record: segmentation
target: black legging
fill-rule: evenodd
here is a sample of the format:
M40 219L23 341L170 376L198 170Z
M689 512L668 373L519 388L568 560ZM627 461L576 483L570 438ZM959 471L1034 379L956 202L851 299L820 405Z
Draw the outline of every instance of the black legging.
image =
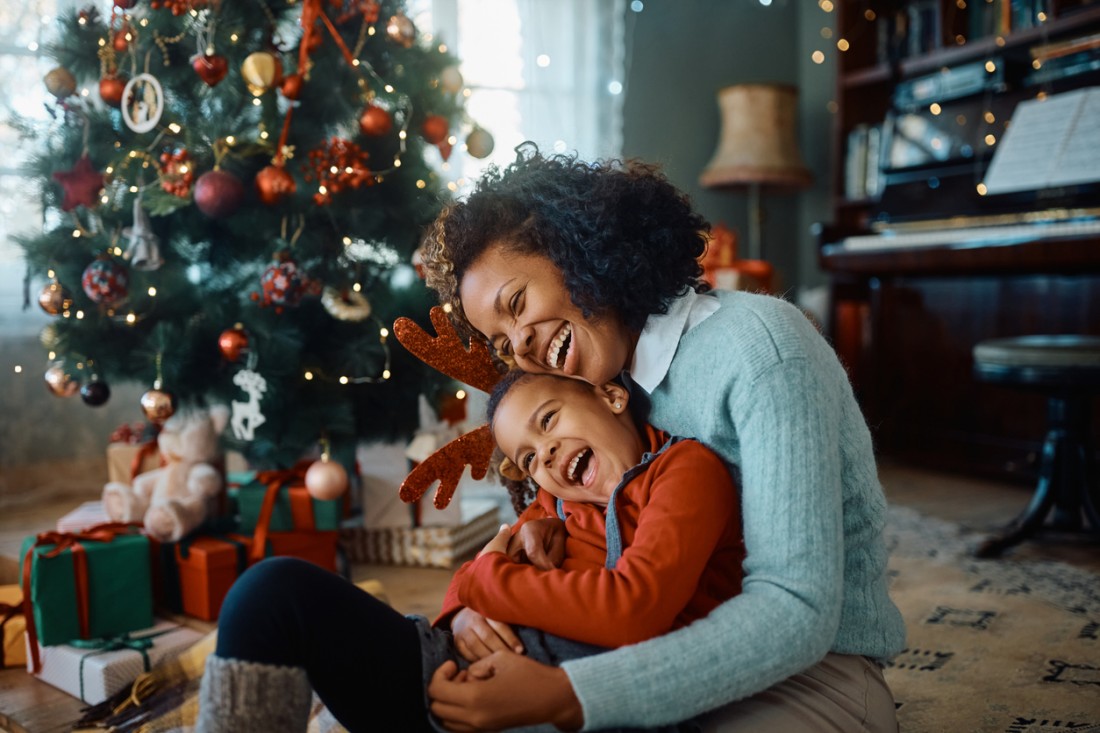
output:
M340 576L297 558L279 557L266 559L249 569L234 583L221 608L216 652L218 657L305 668L312 686L333 715L350 731L432 732L425 711L420 643L415 623Z

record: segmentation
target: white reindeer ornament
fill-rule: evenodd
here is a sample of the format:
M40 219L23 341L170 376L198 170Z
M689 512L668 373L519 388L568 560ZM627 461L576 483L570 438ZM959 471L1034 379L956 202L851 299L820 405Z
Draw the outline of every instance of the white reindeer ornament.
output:
M233 434L238 440L247 441L253 440L256 428L265 423L266 419L260 410L260 403L268 385L262 375L249 369L245 369L235 374L232 380L248 394L248 402L232 401L231 406L231 419L230 423Z

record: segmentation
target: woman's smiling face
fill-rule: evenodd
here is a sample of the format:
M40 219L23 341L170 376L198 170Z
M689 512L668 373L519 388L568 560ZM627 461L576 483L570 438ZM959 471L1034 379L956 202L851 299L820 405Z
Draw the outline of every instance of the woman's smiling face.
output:
M626 330L615 316L587 319L570 298L560 271L550 260L540 255L514 252L499 243L486 249L465 272L459 287L462 308L470 324L486 337L501 356L512 359L523 371L555 374L582 379L594 385L602 385L620 374L628 365L637 337Z
M639 435L626 411L627 396L625 388L613 383L597 387L575 380L555 379L540 375L531 375L518 380L502 399L495 413L492 428L498 447L510 460L544 490L561 499L606 505L625 472L640 462L644 448Z

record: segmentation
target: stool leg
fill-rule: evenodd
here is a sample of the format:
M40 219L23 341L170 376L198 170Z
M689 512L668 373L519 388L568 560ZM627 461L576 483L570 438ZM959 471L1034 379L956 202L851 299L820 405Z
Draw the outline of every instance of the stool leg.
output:
M1083 400L1076 400L1066 397L1051 397L1048 404L1048 423L1052 430L1061 430L1054 477L1055 497L1054 515L1050 526L1056 529L1067 531L1080 531L1082 527L1081 515L1083 492L1087 478L1087 453L1085 438L1088 432L1087 411L1083 408Z
M975 549L974 556L981 558L991 558L1000 556L1004 551L1020 542L1039 528L1055 503L1057 492L1054 479L1057 469L1059 446L1064 437L1064 431L1060 429L1048 431L1041 453L1039 477L1036 489L1028 506L1002 534L987 539Z

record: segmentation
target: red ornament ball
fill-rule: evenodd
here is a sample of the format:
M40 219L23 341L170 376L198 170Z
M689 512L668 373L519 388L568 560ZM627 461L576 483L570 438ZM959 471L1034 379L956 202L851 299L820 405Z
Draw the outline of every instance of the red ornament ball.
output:
M389 112L378 106L371 104L366 107L359 119L360 130L365 136L378 137L383 136L389 133L393 126L393 120Z
M295 261L288 256L283 256L265 270L261 278L262 303L266 306L296 306L304 295L310 290L310 281Z
M283 165L273 164L261 170L255 178L256 189L262 202L268 205L276 205L296 192L296 184L292 175L287 171Z
M136 4L138 0L114 0L114 5L119 8L124 9L128 9L133 8Z
M110 106L117 108L121 106L122 99L127 80L125 76L112 75L102 77L99 83L99 93L102 100Z
M109 305L125 298L128 292L128 273L125 267L110 259L102 257L95 260L87 266L83 272L81 280L82 287L86 295L94 302Z
M449 126L446 118L439 115L429 115L422 124L421 133L425 140L436 146L447 138Z
M218 341L219 350L224 358L230 362L235 362L247 351L249 344L249 338L247 333L239 323L233 327L225 330L220 335Z
M243 201L245 193L244 185L237 177L225 171L219 169L215 169L202 174L196 182L194 189L194 200L200 211L211 218L221 218L231 215L237 211Z
M314 499L323 500L333 500L339 498L348 489L348 476L346 470L340 463L323 457L310 465L306 472L304 480L307 491Z

